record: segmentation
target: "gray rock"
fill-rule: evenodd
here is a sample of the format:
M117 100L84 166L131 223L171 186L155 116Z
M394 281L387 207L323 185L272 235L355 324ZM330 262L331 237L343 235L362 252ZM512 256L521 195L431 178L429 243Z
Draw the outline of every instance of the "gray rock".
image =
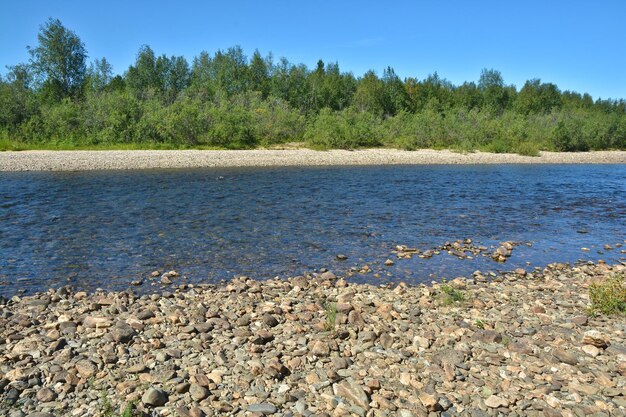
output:
M154 407L162 406L167 403L168 397L166 393L161 390L151 386L147 391L143 394L142 399L143 404L150 406L156 406Z
M120 323L111 329L110 333L111 337L115 342L120 343L126 343L131 341L135 334L135 330L126 323Z
M210 391L206 388L200 385L196 384L191 384L190 389L189 387L189 392L191 396L194 400L199 401L203 400L209 396L210 395Z
M48 402L53 401L56 397L56 393L50 389L46 387L44 387L39 390L36 395L37 400L41 402Z
M269 403L258 403L254 404L250 404L247 408L247 412L260 413L266 415L273 414L277 412L277 407Z
M279 323L277 319L273 316L267 313L263 315L263 320L264 324L270 327L274 327L278 325Z

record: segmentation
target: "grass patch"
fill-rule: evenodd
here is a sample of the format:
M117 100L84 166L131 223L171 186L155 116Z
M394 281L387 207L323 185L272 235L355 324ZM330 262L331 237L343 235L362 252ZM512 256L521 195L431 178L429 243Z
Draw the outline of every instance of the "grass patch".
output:
M324 306L325 321L324 326L325 330L330 331L334 331L336 327L337 312L337 307L335 303L325 303Z
M466 299L466 294L461 290L455 288L448 284L447 284L446 280L443 280L440 289L442 292L443 298L442 296L442 301L444 305L451 305L457 303L463 303Z
M482 330L486 329L485 328L485 323L484 321L480 319L476 319L474 322L474 326Z
M591 305L590 309L592 313L600 313L608 315L617 314L626 314L626 280L624 276L620 274L607 277L602 283L595 283L590 286L589 293L591 301Z

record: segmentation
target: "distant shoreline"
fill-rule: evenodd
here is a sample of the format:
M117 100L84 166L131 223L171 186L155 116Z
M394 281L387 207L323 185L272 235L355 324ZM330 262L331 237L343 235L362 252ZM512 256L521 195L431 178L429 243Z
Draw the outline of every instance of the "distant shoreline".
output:
M231 167L336 166L393 165L496 164L626 164L626 151L602 151L569 153L549 152L542 152L537 157L479 152L462 154L447 150L429 150L407 151L392 149L367 149L351 151L343 150L318 151L306 149L295 149L291 150L134 150L78 151L14 151L0 152L0 171L71 171L193 168Z

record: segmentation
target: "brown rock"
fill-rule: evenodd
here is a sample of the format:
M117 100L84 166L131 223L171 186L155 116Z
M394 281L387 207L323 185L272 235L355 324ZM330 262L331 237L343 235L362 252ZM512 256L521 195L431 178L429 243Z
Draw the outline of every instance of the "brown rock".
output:
M333 390L334 394L346 400L352 404L362 408L367 411L370 408L368 395L367 395L362 386L350 378L333 385Z

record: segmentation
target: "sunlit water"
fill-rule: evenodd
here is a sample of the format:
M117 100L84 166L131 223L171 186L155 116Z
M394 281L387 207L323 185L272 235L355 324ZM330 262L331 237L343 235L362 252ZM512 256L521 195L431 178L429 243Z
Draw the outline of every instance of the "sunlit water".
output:
M610 263L626 259L620 248L604 251L604 244L624 243L626 232L626 165L485 165L481 166L406 166L317 168L216 169L42 173L0 173L0 294L11 295L23 290L28 293L68 284L81 289L126 289L133 280L147 277L153 270L176 270L187 278L180 282L214 282L240 274L262 279L277 276L290 276L325 267L342 274L355 266L369 265L374 272L350 278L355 281L377 283L396 281L418 283L482 271L511 270L519 266L530 268L556 261L569 262L603 259ZM393 267L383 266L397 243L427 249L463 237L488 247L502 241L530 242L532 246L518 246L505 264L498 264L482 255L473 260L459 260L447 253L428 259L397 260ZM345 262L334 259L339 253L349 256ZM146 282L138 291L152 289Z

